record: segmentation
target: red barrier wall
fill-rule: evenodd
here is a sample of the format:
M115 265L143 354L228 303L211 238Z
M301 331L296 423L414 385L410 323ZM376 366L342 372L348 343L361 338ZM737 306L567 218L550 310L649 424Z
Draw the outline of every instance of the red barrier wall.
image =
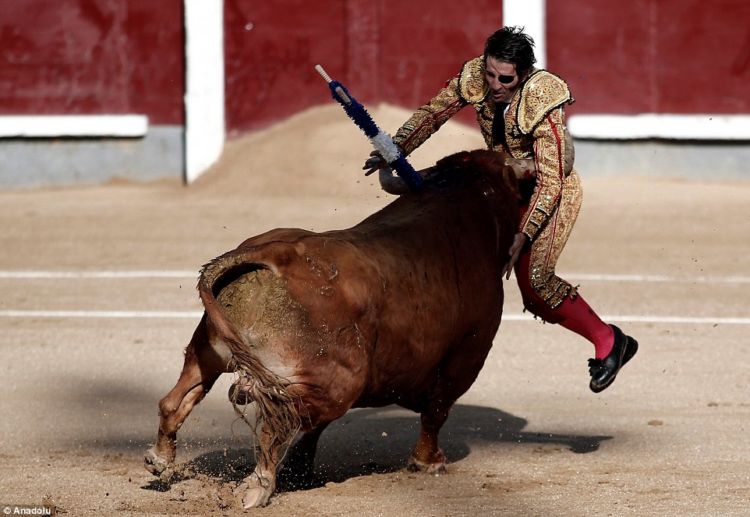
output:
M95 0L0 0L0 114L103 114L146 113L152 124L183 124L182 96L184 88L182 0L176 0Z
M283 0L271 2L259 2L252 0L225 0L225 34L227 89L227 127L236 132L257 128L313 105L329 102L330 97L324 84L312 67L318 62L334 77L344 82L358 99L366 103L384 101L415 108L435 94L453 74L457 73L464 61L481 53L486 36L501 24L501 0L476 0L468 10L461 2L418 0L318 0L314 4L303 0Z
M636 113L643 112L686 113L750 113L750 96L748 86L750 79L750 2L743 0L634 0L628 2L605 2L593 2L589 0L547 0L547 24L548 68L562 75L569 83L578 102L570 110L579 113Z
M312 105L325 102L326 86L312 67L320 62L331 75L340 77L345 69L345 0L286 0L270 2L260 2L253 0L225 0L225 42L226 112L227 128L232 131L253 129L289 116Z
M383 14L379 68L381 100L415 109L435 95L461 68L464 62L482 54L487 36L502 26L502 0L474 0L469 4L453 1L417 1L403 2L392 0L384 2L388 7ZM476 113L468 108L459 114L459 120L471 121L476 119Z
M459 68L463 61L480 53L486 36L502 24L502 0L476 0L469 5L451 0L268 0L224 0L227 128L233 133L262 127L314 105L330 102L325 86L312 68L319 62L335 77L341 79L359 99L370 105L384 101L415 109L437 91ZM699 112L750 113L747 85L750 78L750 4L745 0L638 0L617 3L587 0L547 0L547 67L568 80L578 101L570 110L579 113ZM183 124L184 46L182 0L0 0L0 113L28 114L77 113L146 113L152 124ZM464 120L473 118L467 109Z

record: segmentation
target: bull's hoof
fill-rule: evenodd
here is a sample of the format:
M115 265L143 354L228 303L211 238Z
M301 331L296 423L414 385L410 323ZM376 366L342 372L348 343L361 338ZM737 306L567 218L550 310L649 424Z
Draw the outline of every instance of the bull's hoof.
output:
M259 478L256 474L252 474L242 482L235 490L236 493L243 493L242 500L243 509L262 507L267 505L274 490L273 484L268 480L264 478Z
M152 473L153 475L161 477L161 475L170 470L170 462L169 462L158 455L154 447L148 449L144 458L144 466L148 472Z
M420 472L437 476L447 473L445 457L443 457L440 461L434 462L423 462L411 456L407 464L407 470L411 472ZM442 458L442 453L440 455Z
M244 495L242 500L243 508L246 509L266 506L267 505L271 495L270 491L261 487L255 487L247 490Z

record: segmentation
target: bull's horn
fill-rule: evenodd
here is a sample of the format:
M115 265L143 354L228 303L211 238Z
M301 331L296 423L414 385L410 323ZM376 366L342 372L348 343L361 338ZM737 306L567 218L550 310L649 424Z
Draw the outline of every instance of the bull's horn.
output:
M409 192L410 190L406 183L402 178L393 175L393 170L389 167L384 167L379 170L379 181L382 188L385 192L396 195L401 195Z
M411 190L402 178L393 174L393 169L389 167L385 167L379 170L379 178L380 184L383 190L391 194L400 195L410 192ZM435 166L416 171L424 180L435 167Z

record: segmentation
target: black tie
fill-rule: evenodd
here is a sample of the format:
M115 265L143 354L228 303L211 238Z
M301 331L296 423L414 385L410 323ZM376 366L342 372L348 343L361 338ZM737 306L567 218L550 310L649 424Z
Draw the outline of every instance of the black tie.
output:
M500 143L504 149L506 145L505 125L504 116L505 109L508 104L506 103L499 103L495 105L495 114L494 114L492 131L493 135L493 142L496 146Z

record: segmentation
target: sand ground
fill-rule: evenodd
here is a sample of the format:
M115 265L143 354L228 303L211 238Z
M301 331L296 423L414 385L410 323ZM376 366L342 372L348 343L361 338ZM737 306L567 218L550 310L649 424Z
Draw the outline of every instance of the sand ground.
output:
M588 302L641 341L640 352L611 388L596 396L589 391L586 361L593 351L585 341L559 327L517 317L522 307L514 282L506 283L506 316L485 367L471 390L459 401L440 437L450 462L447 474L436 478L403 470L418 430L418 416L395 407L355 410L330 427L321 438L313 489L284 486L268 507L247 512L263 516L310 515L744 515L750 500L750 368L748 364L750 183L643 178L636 174L606 180L582 170L586 194L580 219L559 265L559 272L579 284ZM172 182L133 184L126 182L61 189L0 191L0 342L3 395L0 399L0 504L54 505L65 515L231 515L243 512L230 489L253 467L250 438L225 398L230 378L223 378L186 423L179 436L178 461L188 468L184 478L167 488L142 469L142 454L157 435L157 401L174 385L182 365L182 351L199 319L200 304L194 286L199 266L250 236L280 225L320 230L350 226L389 201L372 179L362 177L359 168L370 147L336 107L314 108L270 129L232 141L218 165L189 189ZM454 150L483 146L474 129L450 124L413 157L419 168ZM92 277L81 274L102 271L185 271L182 275L132 278ZM385 106L373 112L384 128L394 130L408 113ZM70 272L71 278L30 278L29 271ZM129 317L105 317L86 311L132 311ZM159 310L176 313L150 318Z

